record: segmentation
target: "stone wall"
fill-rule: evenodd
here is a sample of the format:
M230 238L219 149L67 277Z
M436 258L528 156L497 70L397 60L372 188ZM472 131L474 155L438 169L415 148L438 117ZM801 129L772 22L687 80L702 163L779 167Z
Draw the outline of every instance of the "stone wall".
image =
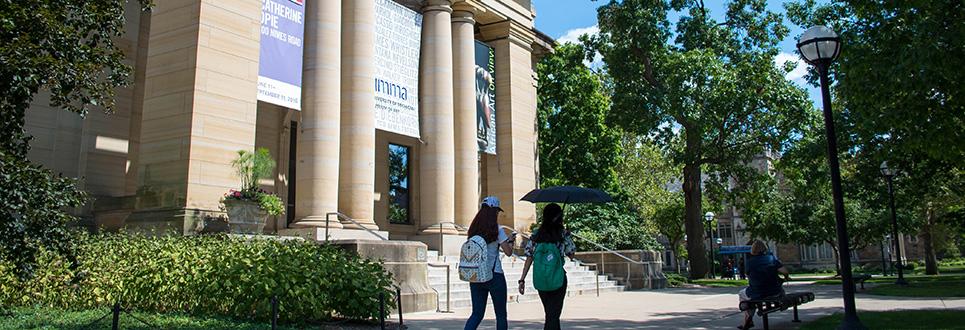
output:
M666 287L667 280L662 271L663 265L661 253L657 251L630 250L615 251L634 261L633 263L615 254L604 251L577 252L575 258L584 263L596 264L598 272L609 275L615 280L619 281L629 289L660 289Z

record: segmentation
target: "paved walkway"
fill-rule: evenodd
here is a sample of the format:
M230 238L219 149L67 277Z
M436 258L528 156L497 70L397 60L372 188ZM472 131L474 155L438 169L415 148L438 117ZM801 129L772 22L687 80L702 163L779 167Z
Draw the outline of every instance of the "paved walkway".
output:
M741 316L737 310L737 288L675 288L652 291L638 291L604 294L599 297L593 295L568 297L563 312L563 329L735 329L741 321ZM965 298L927 298L889 297L865 294L858 292L856 304L859 310L879 311L901 309L961 309L965 313ZM837 312L843 312L840 286L803 284L791 284L785 289L789 292L810 291L815 293L816 300L800 307L800 317L804 323ZM467 308L450 313L414 313L405 316L405 323L412 329L461 329L471 311ZM543 318L542 305L538 301L526 303L510 303L508 307L510 329L541 329ZM792 313L787 311L772 314L769 318L771 329L796 329L798 324L791 323ZM480 329L492 329L496 326L491 306L487 310L487 316ZM758 329L762 327L761 321L759 317L754 319Z

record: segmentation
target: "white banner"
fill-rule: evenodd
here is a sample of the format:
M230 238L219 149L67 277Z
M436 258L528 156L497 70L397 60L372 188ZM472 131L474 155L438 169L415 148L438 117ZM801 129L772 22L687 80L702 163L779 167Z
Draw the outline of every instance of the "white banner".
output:
M368 0L375 1L375 72L374 76L375 96L375 128L412 137L420 137L418 110L419 63L421 43L422 15L391 0Z

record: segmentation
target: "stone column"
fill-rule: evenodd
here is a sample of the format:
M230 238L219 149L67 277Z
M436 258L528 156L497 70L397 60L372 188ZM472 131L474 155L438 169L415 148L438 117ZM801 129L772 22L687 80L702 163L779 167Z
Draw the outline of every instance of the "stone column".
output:
M455 182L454 174L453 61L451 19L451 0L427 0L423 12L422 53L420 67L420 101L422 126L421 131L425 144L421 149L421 186L420 220L423 227L421 234L457 234L458 232L452 224L444 223L454 221L454 204Z
M341 15L341 1L308 1L306 5L306 26L303 77L303 102L297 144L295 222L292 227L315 226L321 227L326 225L326 213L338 211L340 118ZM333 217L328 225L332 228L342 228L339 220Z
M478 210L479 196L478 184L479 180L478 145L476 141L476 124L474 37L474 15L470 8L459 6L454 10L452 19L453 53L454 106L455 158L455 222L467 228Z
M374 207L375 152L374 83L374 35L375 5L374 1L343 0L342 22L341 87L341 115L338 208L341 212L361 223L361 227L350 222L343 222L344 228L357 229L363 228L378 229L373 219Z
M238 150L253 150L255 141L261 7L259 2L228 3L212 0L189 0L185 1L158 1L152 11L145 79L144 107L140 131L138 190L136 210L127 221L128 227L148 227L166 223L187 233L199 231L204 215L219 215L219 199L230 189L238 189L240 183L230 164Z

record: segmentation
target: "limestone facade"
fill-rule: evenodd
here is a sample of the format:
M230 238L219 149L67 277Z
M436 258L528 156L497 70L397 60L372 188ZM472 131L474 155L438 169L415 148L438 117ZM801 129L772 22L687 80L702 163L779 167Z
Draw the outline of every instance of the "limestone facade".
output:
M423 15L419 71L419 139L374 128L373 51L375 0L306 0L301 111L257 101L259 50L262 0L174 0L157 2L151 12L141 12L134 3L128 4L126 33L117 40L134 72L132 85L117 90L117 111L111 115L93 112L85 118L49 107L41 94L25 118L28 132L34 137L30 159L66 176L82 178L81 185L96 198L78 214L110 229L122 226L171 229L187 235L202 232L222 215L220 200L228 190L241 187L230 165L237 151L267 147L278 163L272 178L261 180L261 188L280 195L288 210L265 227L268 234L291 228L370 229L387 232L392 239L424 240L427 235L459 235L456 224L468 227L483 195L497 195L504 203L500 223L522 230L535 220L535 207L518 199L537 185L535 61L552 43L534 29L534 12L529 0L394 0ZM478 40L495 49L497 155L480 153L476 147L473 45ZM408 221L390 223L389 145L408 148ZM328 216L339 211L359 224Z

